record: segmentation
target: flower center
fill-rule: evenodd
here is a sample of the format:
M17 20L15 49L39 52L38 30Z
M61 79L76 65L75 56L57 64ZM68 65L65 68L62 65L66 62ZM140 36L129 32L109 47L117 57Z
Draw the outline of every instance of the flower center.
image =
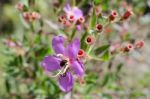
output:
M60 63L61 68L62 67L66 66L67 62L67 60L62 60Z

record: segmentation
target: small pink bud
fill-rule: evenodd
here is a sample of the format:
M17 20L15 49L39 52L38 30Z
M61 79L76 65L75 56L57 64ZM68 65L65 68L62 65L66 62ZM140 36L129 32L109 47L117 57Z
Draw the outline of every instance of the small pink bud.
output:
M19 3L15 6L16 8L17 9L22 12L24 9L24 5L21 3Z
M133 45L132 44L128 44L127 46L129 50L130 48L130 50L133 49Z
M137 41L135 45L135 48L139 49L137 48L142 48L144 45L144 41Z
M92 36L87 36L86 41L86 43L91 45L92 44L94 43L94 37Z
M70 26L72 24L67 20L63 20L63 22L62 22L64 26Z
M96 25L96 30L100 32L103 30L103 25L99 24Z
M31 17L33 21L36 20L40 19L40 17L41 17L39 13L35 12L32 12L31 15Z
M109 19L110 21L114 21L114 20L118 15L119 14L115 11L112 11L111 16L110 14Z
M28 21L31 21L31 17L30 12L25 12L23 13L23 17L26 21L30 22Z
M78 58L83 58L85 55L85 51L82 49L80 49L78 53Z
M126 45L125 47L121 48L121 51L126 52L128 52L132 50L133 49L133 45L131 44Z

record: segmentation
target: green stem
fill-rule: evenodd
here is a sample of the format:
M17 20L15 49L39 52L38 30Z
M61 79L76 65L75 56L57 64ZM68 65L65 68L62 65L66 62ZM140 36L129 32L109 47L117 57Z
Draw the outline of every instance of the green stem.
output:
M71 36L70 37L71 42L74 37L76 32L76 30L75 28L72 32Z
M32 21L30 24L31 31L34 33L35 32L34 27Z

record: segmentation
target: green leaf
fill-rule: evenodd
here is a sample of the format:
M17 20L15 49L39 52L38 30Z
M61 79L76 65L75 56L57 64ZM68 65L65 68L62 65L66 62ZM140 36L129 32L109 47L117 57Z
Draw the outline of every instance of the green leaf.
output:
M123 65L123 63L121 63L117 65L117 72L121 72L120 71Z
M95 11L93 11L93 14L90 21L90 27L93 28L95 27L97 19L96 16Z
M111 76L109 73L105 75L103 80L102 81L101 86L105 86L109 81Z
M101 0L94 0L94 4L97 5L98 5L103 1Z
M98 78L99 77L95 74L97 73L91 73L87 75L86 79L86 83L89 84L95 84Z
M81 40L81 49L86 50L87 46L86 42L85 44L85 39L88 34L89 33L85 32L82 37Z
M110 55L108 49L101 57L102 60L104 61L108 61L110 59Z
M9 80L10 79L6 78L5 83L6 91L9 93L11 89L11 84L10 86Z
M107 50L109 50L107 49L111 46L108 44L104 45L103 45L99 47L96 49L95 49L94 53L95 51L95 55L101 54L103 52Z

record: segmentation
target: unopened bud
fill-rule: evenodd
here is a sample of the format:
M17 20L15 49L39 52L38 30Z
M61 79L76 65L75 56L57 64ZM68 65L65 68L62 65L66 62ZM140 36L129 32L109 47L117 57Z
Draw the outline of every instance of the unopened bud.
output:
M100 32L103 30L103 25L99 24L96 25L96 29L99 33Z

